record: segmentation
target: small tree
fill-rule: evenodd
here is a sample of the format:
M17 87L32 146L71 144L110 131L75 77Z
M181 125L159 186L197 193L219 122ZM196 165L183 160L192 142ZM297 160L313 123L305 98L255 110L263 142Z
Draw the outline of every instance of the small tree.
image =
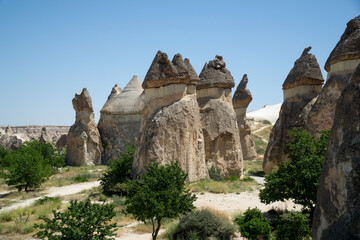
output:
M144 222L150 219L153 227L152 236L153 240L156 240L161 224L161 220L165 218L173 218L178 217L189 212L195 208L193 203L196 199L196 196L191 194L188 190L185 190L185 181L188 175L179 167L178 163L174 163L164 166L160 166L155 162L150 164L146 168L146 173L136 181L132 181L127 184L127 198L125 202L126 207L125 212L133 215L136 219Z
M261 202L268 204L272 202L293 199L295 203L303 205L304 208L312 213L315 207L316 199L316 195L322 167L325 157L329 133L328 131L321 132L321 136L318 138L312 136L307 132L302 129L295 128L290 131L291 139L288 145L290 152L289 157L291 160L280 164L277 171L265 176L265 188L261 190L259 195Z
M277 221L276 238L276 239L283 240L295 240L310 239L310 236L311 230L309 226L309 221L306 216L299 212L286 212L279 217Z
M133 145L127 147L126 152L122 153L120 159L112 160L110 162L108 170L106 171L100 179L100 184L102 187L104 194L109 195L126 195L126 182L132 179L132 163L134 158L135 146Z
M89 199L83 202L74 201L70 201L70 207L63 213L53 210L53 218L51 219L44 217L39 217L45 221L45 224L41 223L41 225L35 224L35 228L41 229L34 237L51 240L71 240L75 239L80 240L98 240L113 239L115 238L108 238L114 235L116 224L110 224L111 219L117 214L114 211L114 206L110 204L92 204Z

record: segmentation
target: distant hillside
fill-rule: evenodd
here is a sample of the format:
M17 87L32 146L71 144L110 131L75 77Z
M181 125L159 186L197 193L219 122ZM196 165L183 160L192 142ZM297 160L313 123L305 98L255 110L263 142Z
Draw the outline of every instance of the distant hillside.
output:
M278 118L280 110L282 103L278 103L280 104L270 105L266 105L260 109L259 110L251 111L246 114L247 118L251 119L252 118L256 121L260 121L267 120L274 124Z

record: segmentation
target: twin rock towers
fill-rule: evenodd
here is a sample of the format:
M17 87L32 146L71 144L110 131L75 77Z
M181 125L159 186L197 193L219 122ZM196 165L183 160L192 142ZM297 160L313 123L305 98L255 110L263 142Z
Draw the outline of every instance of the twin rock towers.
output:
M142 83L137 76L133 77L122 91L116 84L102 109L99 124L96 126L90 95L85 88L81 94L76 94L73 100L73 105L76 112L76 122L70 129L67 142L67 164L72 165L79 165L106 164L111 159L119 158L127 145L135 143L136 151L133 166L134 177L144 173L146 165L155 160L162 164L168 164L174 161L178 161L183 170L187 172L189 181L194 181L210 177L207 170L214 166L226 176L241 177L243 172L243 160L256 159L255 145L251 137L250 125L246 120L246 109L252 99L251 93L246 87L248 79L245 74L232 99L232 90L234 86L234 80L222 57L217 55L214 60L207 62L198 77L188 58L183 59L179 53L170 61L166 53L158 51Z

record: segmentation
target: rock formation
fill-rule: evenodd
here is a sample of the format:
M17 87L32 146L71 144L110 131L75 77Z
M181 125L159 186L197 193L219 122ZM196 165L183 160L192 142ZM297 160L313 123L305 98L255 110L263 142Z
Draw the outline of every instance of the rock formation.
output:
M329 139L327 153L321 175L317 196L317 200L313 223L313 239L335 240L340 239L345 240L356 239L360 239L360 153L360 65L359 65L340 97L336 107L334 120Z
M97 126L94 120L94 116L92 103L90 95L85 87L80 94L76 94L72 101L73 106L76 112L76 120L74 125L72 125L67 136L67 147L66 164L76 166L89 165L96 165L101 163L101 154L102 148L99 131L98 132Z
M47 143L51 143L53 142L51 137L47 131L46 127L43 127L41 133L40 138L39 136L39 141L42 142Z
M136 138L139 132L141 121L141 114L144 107L144 96L141 82L135 74L130 81L122 91L116 84L101 111L100 120L98 126L104 148L104 151L102 155L102 162L106 165L109 161L109 159L115 159L120 158L121 153L125 150L127 145L135 144Z
M26 135L22 134L18 134L14 133L11 127L9 125L4 132L0 137L0 145L7 149L11 150L15 150L19 148L25 141L29 141L30 140Z
M215 59L206 63L200 75L200 81L197 87L197 100L199 104L202 127L204 136L205 154L206 163L208 167L214 166L222 172L226 177L233 176L242 177L243 165L243 159L239 134L236 116L232 103L232 99L231 88L234 87L234 80L223 59L221 56L216 56Z
M67 135L65 134L63 134L58 140L56 143L56 148L60 151L61 151L66 147L67 141Z
M70 126L48 126L50 125L42 126L32 125L28 125L26 126L11 126L13 133L16 134L23 136L26 136L26 138L31 139L39 139L41 135L42 129L44 127L46 127L47 132L50 137L53 141L57 141L63 134L67 134L70 128ZM5 131L6 127L0 127L0 131L3 130Z
M332 126L334 117L336 104L342 92L360 61L360 15L347 23L347 27L340 40L335 47L328 58L325 65L325 70L328 72L327 77L327 81L308 115L306 122L306 129L312 133L315 134L322 130L330 130Z
M315 99L321 90L321 87L324 81L318 64L315 56L309 53L311 47L307 47L303 52L299 59L295 61L294 66L289 73L283 84L284 101L280 109L279 117L274 126L270 135L269 142L264 156L263 169L266 173L270 172L273 168L281 162L287 160L288 151L287 144L290 137L288 133L289 130L295 127L304 127L307 114L311 106L309 103Z
M254 141L251 134L251 128L248 120L246 120L246 111L249 104L252 100L252 96L248 88L247 89L248 78L245 73L236 90L232 100L233 106L236 114L239 131L241 146L244 160L251 160L256 159L257 155Z
M158 51L147 73L142 85L145 93L145 106L142 115L140 131L133 167L133 172L135 176L144 173L146 165L152 161L156 160L161 164L168 164L174 161L178 161L182 169L187 172L189 181L194 181L208 177L208 171L206 167L202 132L198 104L196 100L196 86L199 82L199 78L188 59L183 60L181 54L176 54L171 62L166 53Z

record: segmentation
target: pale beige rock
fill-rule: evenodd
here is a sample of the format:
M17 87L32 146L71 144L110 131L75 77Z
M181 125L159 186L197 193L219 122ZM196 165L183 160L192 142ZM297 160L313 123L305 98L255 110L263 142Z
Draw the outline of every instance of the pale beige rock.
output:
M138 135L141 122L141 116L144 106L144 95L140 80L135 74L133 77L121 92L116 90L116 85L113 89L107 101L102 108L98 127L103 145L104 149L102 156L102 162L106 165L110 159L118 159L124 151L128 145L135 144L137 135Z
M47 132L51 139L55 141L57 141L63 134L67 134L70 128L70 126L55 126L47 125L43 126L33 125L28 125L24 126L11 126L12 130L14 134L19 134L25 136L30 139L39 139L41 135L42 129L44 127L46 127ZM0 129L6 130L6 127L0 127Z
M53 141L46 128L47 127L43 127L41 133L40 138L39 136L39 141L45 143L53 143Z
M98 129L96 124L94 120L94 116L92 102L89 93L85 87L80 94L76 94L72 101L74 108L76 112L76 120L74 125L72 125L67 135L67 148L66 163L73 166L96 165L101 163L101 156L102 146Z
M19 148L23 143L30 140L27 136L21 133L17 134L18 133L14 133L13 129L9 126L8 126L0 137L0 145L7 149L11 150L15 150Z
M149 70L142 86L145 88L145 105L142 115L140 131L135 157L133 164L133 174L136 177L144 173L146 165L155 160L164 165L178 160L180 166L188 175L188 181L196 181L201 179L208 178L208 171L205 162L204 143L200 120L199 108L196 98L196 89L194 85L198 84L199 79L188 59L183 60L180 54L175 55L173 60L169 61L166 54L159 51L156 56Z
M251 130L250 125L246 117L246 111L248 106L252 100L252 96L248 88L247 89L248 78L245 73L235 92L232 101L234 109L236 114L242 151L244 160L254 160L257 156L255 144L253 138L251 134Z
M234 86L234 81L229 70L226 69L222 56L216 56L216 58L205 65L200 75L200 82L197 88L197 98L200 109L201 121L204 137L206 163L209 168L213 166L220 170L225 177L234 176L241 177L243 173L243 160L239 132L236 115L232 104L231 87Z

